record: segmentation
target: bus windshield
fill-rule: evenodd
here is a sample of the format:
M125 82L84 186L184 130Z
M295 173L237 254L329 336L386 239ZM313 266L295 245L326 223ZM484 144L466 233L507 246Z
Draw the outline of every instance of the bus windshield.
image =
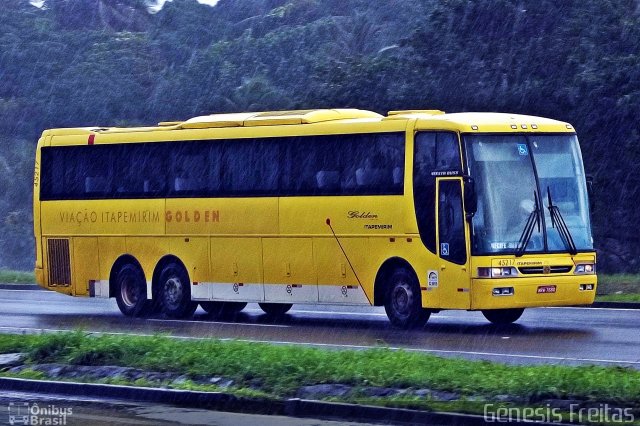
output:
M549 196L551 196L552 206L556 206L569 232L569 236L578 251L593 250L585 177L577 139L575 135L548 135L542 134L520 135L513 134L499 135L487 135L478 134L465 136L469 173L475 179L478 198L478 208L473 220L473 254L513 253L519 252L534 253L572 251L561 231L562 225L551 215L549 207ZM540 216L525 247L519 247L526 224L535 208L537 195L540 205Z

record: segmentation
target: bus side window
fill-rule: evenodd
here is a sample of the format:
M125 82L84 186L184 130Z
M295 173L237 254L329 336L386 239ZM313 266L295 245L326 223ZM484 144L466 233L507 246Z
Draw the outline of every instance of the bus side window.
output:
M385 161L381 153L376 153L375 155L366 157L361 168L356 169L356 181L358 186L371 187L379 187L384 184L385 178Z
M340 173L337 171L322 170L316 173L317 188L321 191L328 191L335 192L340 186Z
M147 155L142 168L143 182L143 190L145 194L151 194L156 195L165 193L167 176L166 163L166 155L164 155L163 147L155 147L150 147L147 151Z
M452 132L418 132L415 137L414 158L414 200L419 232L423 242L430 251L436 254L435 209L435 180L437 176L455 175L460 173L461 167L457 135Z
M92 165L89 169L84 181L84 192L88 198L93 198L106 197L110 195L111 189L112 172L111 171L112 167L111 163L112 155L105 147L93 147L84 154L88 155L82 160Z
M435 210L435 179L431 174L436 166L436 132L422 132L417 134L415 138L414 157L413 184L414 202L418 228L422 242L431 252L436 253Z
M460 182L456 180L445 180L440 182L438 222L439 224L440 254L441 257L454 263L462 265L466 263L466 253L463 212L462 209L462 195Z
M223 151L223 142L219 141L212 141L209 148L208 173L208 183L207 187L210 194L213 196L219 195L222 189L223 173L222 157Z
M223 174L222 172L223 193L233 195L260 196L277 195L278 183L280 178L279 147L276 140L270 141L248 140L236 141L226 144L222 158Z
M436 154L437 164L435 170L440 171L460 171L461 167L459 150L457 136L455 133L449 132L439 132L437 135Z
M173 158L172 177L170 181L173 191L186 195L199 195L203 193L207 186L207 177L208 173L207 160L209 149L208 145L199 141L194 143L181 143L172 150L171 158Z

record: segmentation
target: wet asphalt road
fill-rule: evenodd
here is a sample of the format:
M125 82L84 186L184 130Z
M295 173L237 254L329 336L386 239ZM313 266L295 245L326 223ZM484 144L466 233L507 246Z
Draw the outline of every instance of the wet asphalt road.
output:
M295 305L288 315L278 320L265 316L256 304L249 304L236 318L212 319L199 309L191 320L169 320L161 316L143 319L131 319L121 315L114 300L74 298L47 291L21 290L0 290L0 332L31 332L68 330L81 328L86 331L145 334L165 333L188 338L210 337L350 349L355 349L381 346L419 351L438 355L496 361L518 364L597 364L634 367L640 370L640 310L568 308L543 308L526 310L521 319L515 324L505 327L497 327L489 324L480 312L444 311L431 317L424 329L411 331L396 330L390 326L383 309L367 307L343 307L316 305Z

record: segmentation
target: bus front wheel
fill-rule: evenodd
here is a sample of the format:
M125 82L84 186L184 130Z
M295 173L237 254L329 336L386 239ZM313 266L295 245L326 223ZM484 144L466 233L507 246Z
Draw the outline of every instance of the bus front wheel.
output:
M197 303L191 300L190 281L187 273L183 267L176 263L171 263L164 267L160 275L159 284L159 297L163 313L172 318L185 318L191 316L195 311L197 307Z
M116 276L116 289L115 293L117 304L120 310L125 316L136 317L145 315L152 311L152 302L147 300L146 291L146 282L142 270L134 264L126 264L121 267Z
M387 291L385 299L385 310L389 319L393 326L406 329L423 327L430 315L430 311L422 307L419 284L414 274L404 268L400 268L395 270L390 277Z
M219 317L230 316L238 313L246 307L247 303L243 302L223 302L214 301L210 302L200 302L201 307L210 315L215 317Z
M268 315L273 316L280 316L286 313L292 308L292 304L278 303L259 303L260 308Z
M485 317L488 320L492 323L498 325L503 325L510 324L518 320L521 316L525 308L515 308L513 309L503 309L483 310L482 313Z

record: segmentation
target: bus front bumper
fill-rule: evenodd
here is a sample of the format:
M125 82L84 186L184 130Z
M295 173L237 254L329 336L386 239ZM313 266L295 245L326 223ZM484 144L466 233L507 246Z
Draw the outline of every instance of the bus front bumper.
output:
M597 283L597 275L569 275L555 276L521 277L510 279L473 279L471 293L471 310L520 308L533 307L589 305L593 303L595 298Z

